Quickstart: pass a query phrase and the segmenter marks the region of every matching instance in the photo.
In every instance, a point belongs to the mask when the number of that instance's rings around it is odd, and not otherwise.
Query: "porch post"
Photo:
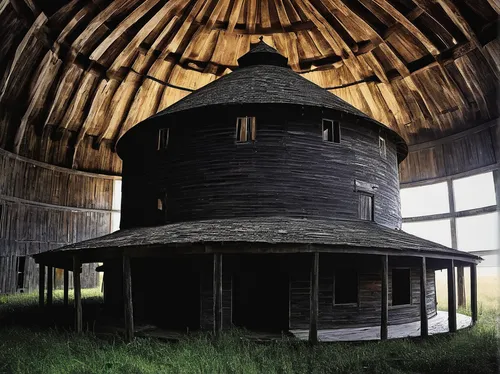
[[[69,271],[66,269],[64,269],[64,287],[63,294],[64,306],[67,307],[69,303]]]
[[[388,255],[382,255],[382,272],[381,277],[382,275],[381,300],[381,330],[380,332],[381,340],[386,340],[388,337]]]
[[[74,295],[75,317],[75,330],[78,334],[82,332],[82,313],[81,292],[80,273],[80,269],[81,265],[80,260],[77,256],[73,256],[73,281]]]
[[[39,263],[39,307],[42,308],[44,307],[44,303],[45,283],[45,266],[41,263]]]
[[[311,343],[318,343],[318,304],[319,296],[318,298],[319,278],[319,252],[314,252],[312,260],[311,280],[310,293],[310,318],[309,341]]]
[[[427,271],[426,262],[426,258],[422,257],[421,261],[420,274],[420,306],[421,328],[421,336],[424,337],[428,336],[428,319],[426,305],[426,290],[427,286],[426,269]]]
[[[53,296],[53,269],[55,269],[51,266],[48,266],[47,269],[47,306],[52,306]]]
[[[218,253],[214,253],[213,264],[213,303],[214,301],[213,310],[214,328],[216,335],[220,335],[222,328],[222,278],[223,274],[222,261],[222,254]]]
[[[478,319],[477,298],[477,265],[475,264],[471,264],[470,269],[470,274],[471,296],[471,308],[472,322],[473,326],[477,321]]]
[[[131,272],[130,261],[130,257],[124,254],[122,258],[123,266],[123,294],[124,310],[125,332],[125,340],[130,343],[134,338],[134,325],[133,312],[132,289]]]
[[[456,299],[455,276],[455,269],[454,260],[450,260],[447,271],[448,301],[448,323],[450,332],[454,332],[457,330],[456,319]]]

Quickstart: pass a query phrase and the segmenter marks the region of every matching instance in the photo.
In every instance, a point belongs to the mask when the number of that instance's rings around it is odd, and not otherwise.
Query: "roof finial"
[[[262,34],[259,38],[260,41],[263,42],[263,37]]]

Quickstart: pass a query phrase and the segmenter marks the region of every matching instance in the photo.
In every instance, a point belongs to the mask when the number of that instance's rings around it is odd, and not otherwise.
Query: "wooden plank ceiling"
[[[422,143],[456,133],[498,117],[496,90],[499,75],[500,45],[496,30],[500,8],[500,0],[147,0],[0,0],[0,147],[40,161],[84,170],[120,174],[121,163],[114,150],[117,139],[135,124],[230,71],[237,65],[236,61],[262,34],[265,41],[287,57],[294,70],[396,130],[411,144]]]

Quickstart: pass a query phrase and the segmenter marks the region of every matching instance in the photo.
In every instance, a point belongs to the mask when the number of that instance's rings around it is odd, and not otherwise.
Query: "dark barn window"
[[[386,147],[386,142],[384,138],[383,137],[379,137],[379,151],[382,158],[386,159],[387,152]]]
[[[167,149],[169,141],[169,128],[164,128],[159,130],[158,139],[158,146],[157,148],[158,150]]]
[[[24,288],[24,279],[25,269],[26,257],[24,256],[20,256],[19,258],[18,256],[17,269],[17,289],[22,291]]]
[[[358,275],[356,271],[350,269],[348,270],[336,270],[334,278],[334,304],[338,305],[341,304],[358,304]]]
[[[322,132],[323,140],[336,143],[340,143],[340,123],[337,121],[330,120],[326,119],[322,119]]]
[[[374,221],[374,199],[373,195],[366,194],[364,193],[360,193],[359,196],[359,218],[362,220]]]
[[[411,304],[411,276],[410,269],[392,269],[392,305],[404,305]]]
[[[238,117],[236,125],[236,141],[241,143],[246,142],[255,141],[256,137],[256,121],[255,117]]]

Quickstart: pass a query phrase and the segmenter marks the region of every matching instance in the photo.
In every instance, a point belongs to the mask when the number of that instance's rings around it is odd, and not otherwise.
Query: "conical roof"
[[[292,70],[287,64],[287,58],[262,41],[252,46],[249,52],[238,59],[239,69],[208,84],[162,111],[144,121],[125,134],[122,140],[141,128],[153,119],[176,113],[204,107],[251,104],[280,104],[297,105],[339,111],[356,118],[360,118],[384,128],[393,134],[398,147],[398,152],[400,161],[406,157],[407,149],[405,141],[395,132],[330,92],[304,78]]]

